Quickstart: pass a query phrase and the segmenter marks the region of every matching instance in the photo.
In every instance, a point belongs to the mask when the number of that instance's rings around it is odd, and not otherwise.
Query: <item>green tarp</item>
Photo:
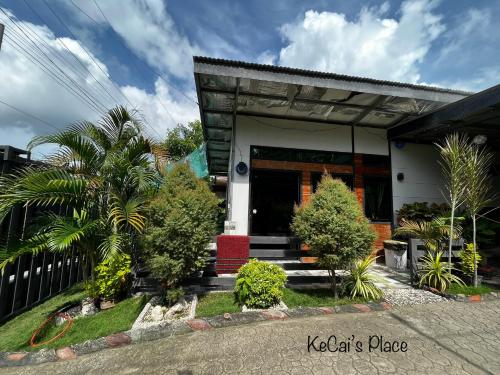
[[[203,178],[209,175],[208,169],[208,165],[206,155],[206,145],[204,142],[200,147],[182,159],[175,163],[169,163],[166,168],[169,172],[173,167],[173,166],[179,163],[187,163],[198,178]]]

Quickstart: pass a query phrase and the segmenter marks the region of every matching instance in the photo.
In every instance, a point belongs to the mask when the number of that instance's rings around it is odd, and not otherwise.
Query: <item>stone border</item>
[[[202,318],[196,318],[189,320],[157,325],[139,329],[135,329],[124,332],[115,333],[108,336],[56,349],[43,349],[31,352],[0,352],[0,367],[5,367],[40,364],[41,363],[76,359],[79,356],[109,348],[114,348],[139,342],[152,340],[206,330],[253,323],[263,321],[284,320],[323,315],[349,313],[364,313],[389,310],[393,306],[386,302],[375,303],[369,302],[365,304],[354,304],[329,307],[303,307],[285,310],[269,310],[241,312]]]
[[[422,286],[424,290],[428,291],[447,299],[452,300],[459,302],[469,303],[473,303],[500,299],[500,292],[491,292],[480,295],[480,294],[473,295],[455,294],[450,294],[441,292],[436,289],[426,286]]]

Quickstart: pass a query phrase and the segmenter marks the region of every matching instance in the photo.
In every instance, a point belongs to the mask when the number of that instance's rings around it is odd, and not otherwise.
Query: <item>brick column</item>
[[[357,197],[358,202],[360,203],[361,207],[364,207],[364,191],[363,178],[362,176],[363,172],[362,155],[360,154],[355,154],[354,161],[355,165],[354,188],[355,193]]]
[[[309,171],[304,170],[303,172],[302,170],[301,191],[301,199],[302,197],[301,204],[302,204],[309,201],[310,197],[312,193],[312,189],[311,172]]]

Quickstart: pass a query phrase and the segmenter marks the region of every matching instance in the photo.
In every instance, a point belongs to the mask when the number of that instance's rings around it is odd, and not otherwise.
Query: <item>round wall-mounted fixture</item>
[[[397,180],[400,182],[402,182],[404,179],[405,178],[404,173],[400,172],[397,175]]]
[[[395,147],[398,149],[403,149],[405,145],[405,142],[400,141],[396,141],[395,143]]]
[[[236,172],[240,175],[246,175],[248,171],[248,166],[242,161],[238,163],[236,167]]]

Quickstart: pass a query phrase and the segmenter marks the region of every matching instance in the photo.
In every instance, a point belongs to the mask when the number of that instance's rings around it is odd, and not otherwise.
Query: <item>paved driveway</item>
[[[250,325],[206,331],[104,351],[81,357],[73,361],[43,364],[35,367],[4,369],[0,373],[15,374],[176,374],[375,374],[395,373],[400,374],[500,374],[500,300],[473,304],[451,302],[398,308],[390,311],[375,313],[333,315],[285,321],[265,322]],[[369,346],[370,335],[383,336],[385,349],[403,349],[407,343],[406,352],[388,352],[380,351],[378,339],[372,337],[372,351]],[[333,334],[337,339],[337,345],[330,339],[330,351],[321,341],[327,341]],[[341,347],[351,350],[347,352],[332,351]],[[361,342],[360,351],[356,351],[357,341]],[[339,343],[345,340],[350,341],[350,346]]]

